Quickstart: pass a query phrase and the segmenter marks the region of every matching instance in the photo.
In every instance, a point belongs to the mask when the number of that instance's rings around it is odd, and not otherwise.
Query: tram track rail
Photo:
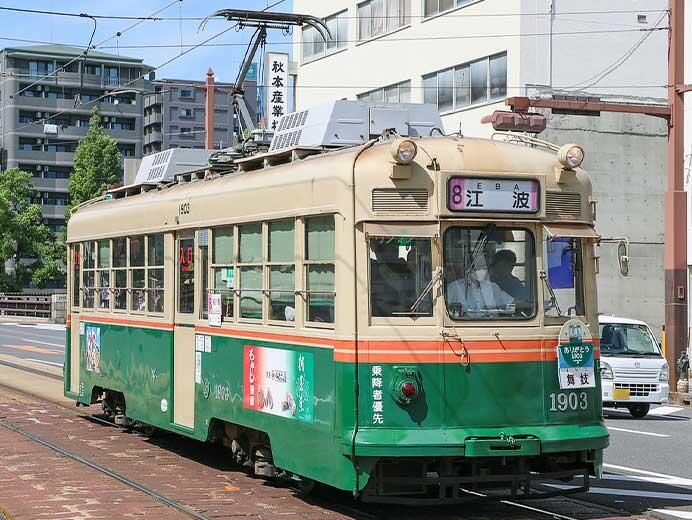
[[[34,442],[110,477],[130,488],[142,492],[158,502],[175,509],[189,517],[201,520],[211,520],[210,518],[186,505],[168,497],[113,470],[89,460],[60,446],[27,431],[0,418],[0,427],[10,430]],[[323,496],[318,499],[331,509],[341,512],[359,520],[376,520],[384,518],[393,518],[387,510],[380,505],[355,503],[345,498],[337,499],[333,497]],[[572,516],[511,500],[497,499],[476,491],[466,490],[468,494],[477,496],[479,500],[478,504],[500,504],[517,513],[522,512],[556,520],[586,520],[584,516]],[[93,413],[85,413],[78,408],[68,406],[63,403],[1,383],[0,389],[5,389],[19,396],[53,405],[72,414],[103,425],[121,429],[124,427]],[[63,380],[62,378],[51,373],[1,360],[1,365],[44,377]],[[564,499],[576,504],[582,504],[605,514],[617,514],[621,512],[601,505],[569,497]],[[421,518],[435,518],[429,515],[430,511],[421,509]],[[519,514],[517,518],[523,520],[527,518]],[[511,515],[497,517],[511,519]],[[509,512],[505,511],[499,514],[505,515]]]

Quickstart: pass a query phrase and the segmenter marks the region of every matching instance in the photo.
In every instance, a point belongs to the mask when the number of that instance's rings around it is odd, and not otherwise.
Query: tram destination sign
[[[448,182],[447,205],[449,210],[453,211],[474,212],[501,212],[524,213],[536,213],[539,208],[539,200],[540,186],[537,180],[527,180],[469,177],[451,177]]]

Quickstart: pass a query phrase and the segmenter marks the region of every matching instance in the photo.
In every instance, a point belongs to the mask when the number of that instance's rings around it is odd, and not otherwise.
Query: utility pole
[[[687,217],[686,194],[684,190],[684,94],[686,90],[684,72],[684,20],[685,16],[684,7],[685,0],[669,0],[670,20],[668,98],[670,109],[668,144],[668,185],[664,200],[664,249],[665,295],[666,356],[669,367],[669,373],[674,376],[677,358],[687,349],[688,324],[687,271]],[[677,379],[671,376],[671,389],[674,390]]]

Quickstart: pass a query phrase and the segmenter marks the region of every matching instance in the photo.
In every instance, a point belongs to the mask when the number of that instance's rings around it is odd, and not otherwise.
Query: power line
[[[120,89],[125,88],[142,79],[151,72],[153,72],[162,68],[192,51],[207,44],[211,41],[236,28],[239,25],[236,23],[194,46],[182,52],[134,79],[118,87]],[[112,93],[107,93],[79,106],[87,106],[113,95]],[[56,117],[70,111],[68,110],[63,110],[43,118],[43,121]],[[263,12],[286,1],[284,0],[278,0],[263,10]],[[15,133],[23,129],[38,124],[35,122],[14,129]],[[175,2],[182,0],[175,0]],[[3,136],[7,134],[3,133]]]
[[[50,78],[70,65],[80,59],[82,55],[81,55],[74,58],[65,64],[38,79],[29,85],[14,93],[11,97],[20,94],[25,90],[35,85],[44,79]],[[146,20],[141,20],[119,31],[114,35],[101,42],[93,47],[94,49],[99,47],[115,38],[119,37],[126,32],[141,24]],[[173,0],[171,3],[153,13],[153,16],[167,9],[176,3],[183,0]],[[83,56],[85,57],[91,48],[91,39],[89,45],[84,51]],[[82,13],[79,17],[88,17],[94,19],[95,17]],[[95,25],[94,30],[92,33],[92,40],[95,33],[96,27],[96,22],[94,21]]]
[[[525,16],[529,17],[542,16],[551,16],[551,12],[527,13],[446,13],[442,12],[431,15],[407,15],[406,18],[417,18],[426,19],[438,16],[439,13],[445,18],[469,18],[490,17],[495,18],[500,17]],[[154,15],[146,16],[104,15],[92,14],[91,17],[99,19],[114,20],[169,21],[173,22],[188,21],[203,21],[207,17],[158,17]],[[659,13],[666,11],[666,9],[646,9],[642,10],[608,10],[576,11],[565,11],[557,15],[596,15],[619,14],[636,14]],[[79,17],[85,14],[81,13],[31,9],[0,6],[1,11],[69,17]],[[399,15],[367,16],[342,16],[346,19],[382,19],[393,18],[400,19]]]

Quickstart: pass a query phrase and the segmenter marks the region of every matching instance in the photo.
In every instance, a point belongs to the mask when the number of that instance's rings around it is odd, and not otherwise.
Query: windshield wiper
[[[431,292],[437,282],[442,279],[442,269],[438,269],[435,274],[431,279],[429,283],[425,286],[414,302],[410,308],[408,312],[396,313],[398,315],[428,315],[428,313],[417,313],[418,309],[425,299],[427,295]]]
[[[545,271],[541,270],[539,273],[539,275],[549,292],[551,302],[551,306],[557,310],[559,316],[563,315],[558,302],[556,295],[552,286],[549,280]],[[544,312],[548,310],[547,308]]]

